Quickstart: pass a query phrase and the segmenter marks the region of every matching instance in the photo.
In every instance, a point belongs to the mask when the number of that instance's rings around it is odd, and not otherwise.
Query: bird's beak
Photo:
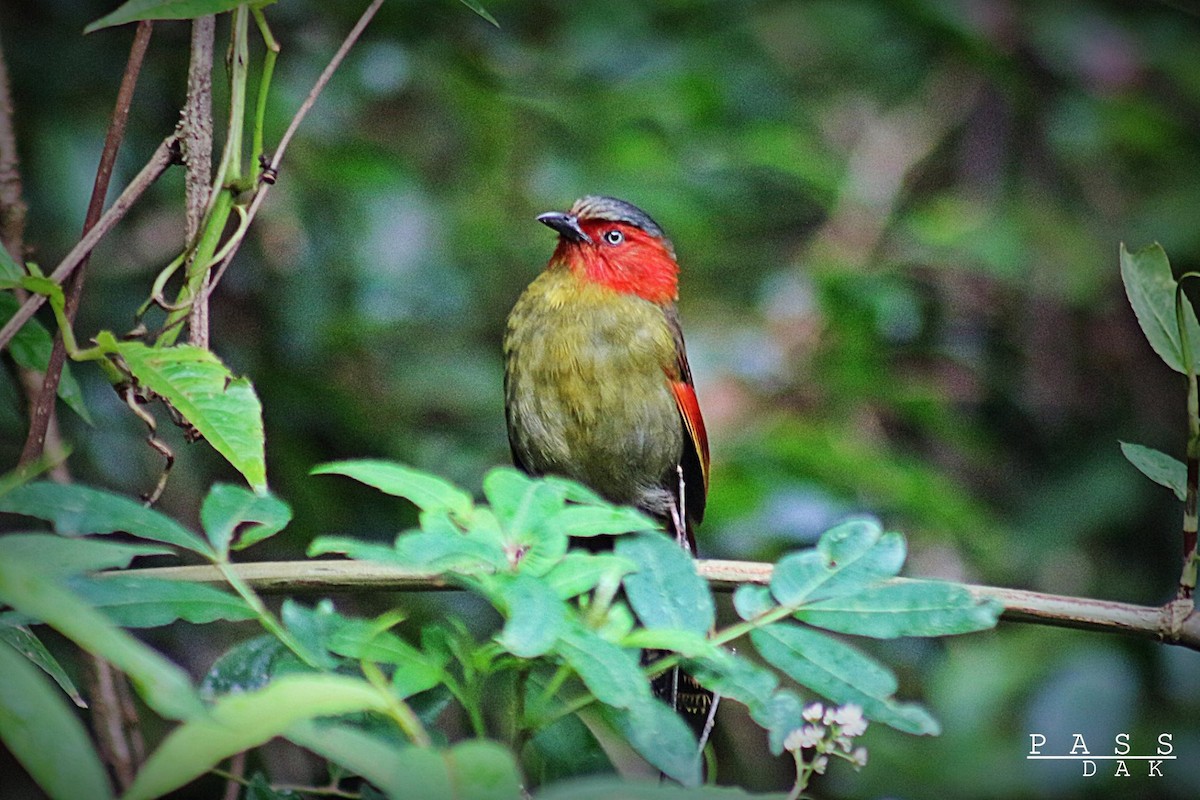
[[[576,216],[562,212],[547,212],[538,216],[537,220],[558,232],[563,237],[570,241],[578,243],[592,243],[591,237],[583,231]]]

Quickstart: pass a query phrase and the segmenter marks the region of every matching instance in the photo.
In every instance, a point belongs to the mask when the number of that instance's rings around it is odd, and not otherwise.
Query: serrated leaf
[[[255,491],[261,493],[266,491],[265,448],[261,403],[247,378],[235,378],[215,354],[206,349],[190,345],[156,348],[134,341],[121,341],[113,344],[133,376],[140,384],[166,400],[236,469],[240,472]]]
[[[500,525],[502,543],[509,560],[522,572],[537,576],[548,572],[566,552],[569,544],[566,535],[551,524],[551,519],[562,507],[565,501],[565,492],[560,486],[540,480],[535,480],[511,468],[497,468],[490,471],[483,480],[483,489],[491,510]]]
[[[839,704],[854,703],[860,706],[869,718],[907,733],[936,735],[940,730],[936,721],[919,705],[896,703],[891,697],[897,687],[895,676],[885,667],[859,651],[822,633],[793,624],[773,624],[751,632],[751,640],[762,657],[801,684]]]
[[[83,538],[72,538],[46,533],[11,533],[0,537],[0,559],[20,559],[36,566],[36,571],[45,576],[57,577],[110,568],[125,568],[136,556],[163,555],[174,555],[175,551],[163,546],[130,544]]]
[[[86,730],[58,691],[35,666],[8,645],[0,644],[0,713],[0,738],[10,752],[52,800],[71,800],[82,797],[105,799],[113,797],[106,772]]]
[[[38,319],[32,318],[19,329],[10,341],[8,349],[14,360],[20,367],[44,373],[47,370],[53,346],[53,337]],[[90,425],[93,421],[84,401],[81,388],[69,363],[64,362],[56,395]],[[18,311],[19,303],[14,294],[0,291],[0,322],[7,321]]]
[[[193,19],[207,15],[227,12],[243,4],[246,0],[128,0],[114,11],[86,26],[84,30],[85,35],[106,28],[143,20],[174,20]],[[260,7],[271,4],[275,0],[256,0],[253,4]]]
[[[54,628],[85,650],[106,660],[128,675],[147,704],[160,715],[170,719],[193,717],[202,708],[186,672],[112,623],[101,613],[70,592],[38,574],[35,563],[15,558],[0,559],[0,599],[27,617],[40,620]]]
[[[896,576],[903,564],[906,550],[903,537],[895,533],[884,533],[875,521],[868,519],[854,519],[841,524],[823,534],[815,549],[789,555],[780,560],[774,569],[770,587],[772,594],[781,605],[795,606],[818,599],[832,597],[855,592],[875,581]]]
[[[526,575],[517,575],[502,585],[498,598],[507,619],[503,628],[497,637],[497,641],[510,653],[523,658],[534,658],[544,654],[552,648],[565,626],[567,615],[567,606],[545,582]]]
[[[1187,484],[1187,470],[1185,464],[1169,455],[1148,447],[1121,441],[1120,445],[1122,452],[1129,462],[1151,480],[1172,490],[1180,501],[1186,500]]]
[[[215,557],[215,553],[207,542],[169,517],[129,498],[79,485],[64,485],[48,482],[36,482],[17,487],[0,497],[0,511],[25,515],[50,521],[57,532],[65,536],[76,536],[122,532],[141,538],[182,547],[209,557]]]
[[[695,560],[672,540],[658,533],[628,535],[617,540],[614,549],[616,554],[638,564],[638,570],[625,576],[623,582],[628,600],[644,626],[652,628],[672,628],[692,631],[705,636],[715,623],[715,609],[709,584],[697,574]]]
[[[218,620],[239,621],[254,619],[257,615],[242,598],[205,584],[159,579],[127,574],[114,574],[94,577],[76,577],[69,582],[69,588],[92,606],[102,610],[106,616],[120,626],[137,628],[163,626],[181,620],[196,624],[204,624]]]
[[[303,720],[362,711],[386,711],[388,701],[379,691],[362,679],[333,674],[297,673],[276,678],[261,689],[219,697],[206,713],[184,723],[172,731],[143,765],[122,800],[151,800],[190,782],[232,755],[262,744]]]
[[[1174,277],[1166,254],[1160,244],[1154,243],[1130,253],[1122,243],[1120,247],[1120,264],[1121,274],[1127,296],[1145,336],[1154,350],[1170,368],[1186,374],[1176,313],[1176,291],[1179,284]],[[1183,304],[1185,329],[1195,358],[1200,355],[1200,323],[1190,302],[1185,299]]]
[[[314,475],[337,474],[352,478],[387,494],[406,498],[423,510],[446,510],[461,519],[469,518],[473,508],[473,501],[470,495],[444,479],[397,463],[379,460],[364,459],[333,462],[317,466],[309,473]]]
[[[200,514],[202,525],[209,540],[217,551],[223,555],[227,554],[232,544],[232,549],[241,550],[280,532],[290,522],[292,515],[290,507],[281,500],[269,494],[257,494],[240,486],[218,483],[212,486],[201,507]],[[235,531],[239,535],[234,543]]]
[[[639,697],[629,708],[603,708],[602,713],[640,755],[664,774],[688,788],[697,787],[701,779],[700,753],[695,735],[681,717],[665,704],[652,697]]]
[[[642,672],[634,655],[610,642],[578,623],[567,623],[554,648],[580,677],[591,693],[604,704],[620,708],[627,708],[639,700],[651,696],[648,681]]]
[[[868,587],[855,594],[814,602],[801,608],[794,616],[811,625],[843,633],[880,638],[894,638],[902,636],[941,636],[979,631],[994,627],[1003,608],[999,602],[978,600],[965,588],[956,584],[939,581],[914,580]]]
[[[49,652],[41,641],[27,627],[0,621],[0,641],[6,643],[53,679],[78,708],[87,708],[87,704],[70,677],[55,657]]]

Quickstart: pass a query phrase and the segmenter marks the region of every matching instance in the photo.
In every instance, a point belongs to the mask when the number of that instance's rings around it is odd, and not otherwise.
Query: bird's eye
[[[603,236],[604,241],[608,244],[614,246],[621,244],[624,240],[624,236],[622,232],[616,229],[611,229],[604,233]]]

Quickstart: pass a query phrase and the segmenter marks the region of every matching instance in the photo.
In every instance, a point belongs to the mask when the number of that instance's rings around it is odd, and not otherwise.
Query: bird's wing
[[[681,328],[675,308],[667,307],[667,319],[672,331],[676,347],[676,362],[668,371],[670,386],[678,408],[686,436],[683,456],[681,460],[685,484],[685,503],[687,516],[699,524],[703,519],[708,487],[709,465],[709,448],[706,430],[693,384]]]

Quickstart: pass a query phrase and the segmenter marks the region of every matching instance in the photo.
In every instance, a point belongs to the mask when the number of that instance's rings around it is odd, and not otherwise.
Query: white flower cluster
[[[867,725],[861,707],[853,704],[827,708],[820,703],[811,703],[802,710],[802,717],[806,724],[791,731],[784,741],[784,748],[793,753],[803,774],[798,776],[804,785],[811,774],[824,774],[829,762],[829,757],[834,756],[851,762],[857,769],[866,765],[868,753],[865,747],[854,747],[852,740],[865,732]],[[811,758],[805,761],[800,753],[806,749],[816,750]]]

